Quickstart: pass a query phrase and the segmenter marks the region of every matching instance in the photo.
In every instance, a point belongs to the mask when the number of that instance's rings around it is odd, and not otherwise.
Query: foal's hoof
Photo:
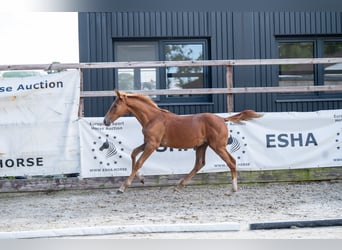
[[[145,183],[144,180],[144,178],[143,178],[139,180],[141,181],[140,182],[143,184]]]
[[[173,188],[174,193],[179,193],[177,194],[181,193],[181,191],[182,187],[176,186],[175,188],[174,186],[174,190]]]
[[[236,192],[232,190],[230,191],[229,191],[223,194],[226,196],[232,196],[236,194]]]
[[[118,189],[116,193],[119,194],[123,194],[125,192],[123,190],[119,189]]]

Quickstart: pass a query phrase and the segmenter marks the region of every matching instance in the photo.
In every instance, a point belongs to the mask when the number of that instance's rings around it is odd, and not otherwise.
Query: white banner
[[[237,160],[237,170],[261,170],[341,166],[342,160],[342,110],[325,111],[304,113],[291,112],[287,113],[267,113],[261,118],[240,124],[227,123],[230,134],[227,144],[227,148]],[[86,177],[115,176],[128,176],[131,171],[131,162],[130,155],[133,149],[143,143],[143,138],[140,125],[134,117],[122,117],[109,127],[103,126],[103,117],[99,118],[85,118],[80,120],[81,158],[81,176]],[[193,149],[177,149],[160,147],[145,163],[141,170],[141,174],[150,175],[179,174],[188,173],[193,167],[195,160],[195,153]],[[206,166],[199,172],[217,172],[229,170],[225,163],[209,148],[206,155]],[[222,116],[228,116],[232,114],[218,114]]]
[[[0,79],[0,176],[51,175],[79,172],[79,152],[78,115],[80,88],[80,80],[79,71],[73,70],[37,77],[13,78]]]

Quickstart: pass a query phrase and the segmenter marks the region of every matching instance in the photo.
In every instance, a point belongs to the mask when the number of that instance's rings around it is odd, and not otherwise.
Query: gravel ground
[[[237,232],[183,233],[126,234],[119,234],[100,236],[88,236],[88,238],[199,238],[335,238],[342,239],[342,227],[301,228],[272,230],[256,230],[250,231],[248,227],[250,223],[270,221],[303,220],[309,220],[333,218],[342,218],[342,182],[308,182],[304,183],[271,184],[259,185],[240,185],[237,193],[230,195],[229,190],[231,185],[216,185],[186,186],[181,193],[174,193],[172,187],[130,188],[123,194],[116,194],[116,190],[107,189],[26,193],[0,193],[0,232],[82,227],[94,227],[120,225],[162,224],[167,223],[191,223],[238,222],[241,226],[241,230]]]

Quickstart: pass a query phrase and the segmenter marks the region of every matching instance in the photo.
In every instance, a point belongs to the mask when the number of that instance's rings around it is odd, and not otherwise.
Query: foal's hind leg
[[[233,192],[236,192],[238,188],[237,183],[237,179],[236,164],[236,160],[230,155],[225,146],[224,146],[217,149],[213,149],[226,163],[230,169],[231,170],[232,180],[232,188]]]
[[[186,176],[182,179],[175,189],[175,191],[180,191],[180,189],[184,187],[193,177],[205,164],[205,156],[206,150],[208,146],[207,144],[204,144],[196,148],[196,158],[195,165],[191,172]]]

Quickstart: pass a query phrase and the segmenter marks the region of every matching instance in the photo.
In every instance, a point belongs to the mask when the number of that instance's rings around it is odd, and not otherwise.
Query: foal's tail
[[[264,115],[260,114],[257,113],[253,110],[244,110],[242,112],[232,116],[224,118],[224,121],[228,122],[229,121],[235,123],[241,123],[241,121],[245,121],[254,119],[255,118],[259,118],[263,116]]]

